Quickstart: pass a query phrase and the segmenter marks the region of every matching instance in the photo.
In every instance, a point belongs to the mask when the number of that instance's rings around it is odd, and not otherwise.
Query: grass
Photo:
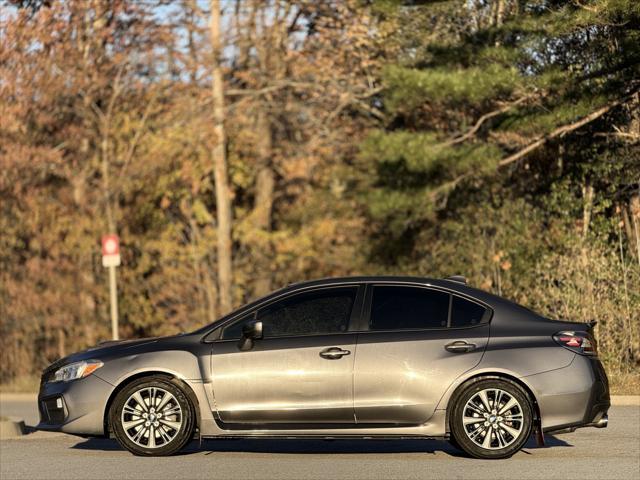
[[[640,395],[640,375],[637,371],[633,373],[629,373],[609,374],[610,388],[610,393],[613,395]]]
[[[31,393],[38,392],[39,388],[39,378],[35,376],[26,376],[24,377],[19,377],[15,379],[10,382],[0,384],[0,393]]]

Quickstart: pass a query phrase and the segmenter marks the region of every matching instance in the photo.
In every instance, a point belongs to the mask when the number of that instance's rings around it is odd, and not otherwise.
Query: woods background
[[[600,352],[619,391],[634,390],[640,361],[640,3],[635,0],[298,1],[262,0],[213,1],[195,0],[0,0],[0,383],[17,385],[60,356],[110,338],[107,275],[101,264],[99,237],[110,231],[120,234],[124,264],[118,270],[122,338],[174,334],[209,323],[231,308],[293,281],[326,276],[359,274],[466,275],[472,285],[509,297],[550,317],[579,321],[596,320]]]

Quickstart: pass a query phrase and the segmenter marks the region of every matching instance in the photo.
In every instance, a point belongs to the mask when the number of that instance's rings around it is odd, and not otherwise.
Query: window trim
[[[317,333],[289,335],[265,337],[259,341],[268,340],[335,335],[341,335],[352,334],[358,331],[356,328],[362,318],[365,292],[365,286],[361,283],[347,283],[345,284],[325,285],[293,291],[286,294],[270,300],[257,306],[244,314],[228,321],[211,331],[206,337],[210,337],[215,334],[215,338],[206,338],[206,343],[215,343],[238,342],[238,339],[221,339],[223,330],[237,322],[246,321],[246,319],[257,314],[262,310],[266,309],[273,305],[287,300],[293,297],[300,295],[312,294],[327,290],[351,288],[356,292],[348,321],[347,330],[340,332]]]
[[[388,333],[434,331],[459,330],[463,330],[482,327],[490,324],[493,317],[493,309],[488,305],[474,298],[457,291],[438,286],[421,284],[392,282],[373,282],[366,285],[366,289],[363,312],[359,325],[360,327],[359,333]],[[419,328],[395,329],[386,329],[374,330],[370,329],[371,314],[373,298],[373,292],[376,286],[381,287],[398,287],[423,289],[431,291],[437,291],[449,294],[449,305],[447,326],[443,327]],[[477,325],[473,325],[458,327],[451,327],[451,320],[453,300],[454,295],[464,300],[469,301],[485,308],[485,313],[480,321]]]

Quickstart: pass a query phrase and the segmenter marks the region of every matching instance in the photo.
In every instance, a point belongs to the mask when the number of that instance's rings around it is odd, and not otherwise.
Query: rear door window
[[[451,327],[465,327],[474,326],[482,323],[487,312],[486,308],[474,302],[466,300],[460,297],[453,296],[452,302],[451,321]]]
[[[448,323],[450,295],[445,292],[425,288],[400,286],[374,286],[373,293],[369,326],[370,330],[426,329],[435,328],[446,328]]]

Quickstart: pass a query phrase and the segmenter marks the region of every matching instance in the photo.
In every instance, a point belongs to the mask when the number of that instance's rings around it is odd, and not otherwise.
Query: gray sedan
[[[86,436],[114,436],[124,448],[138,455],[170,455],[182,449],[193,437],[346,437],[425,438],[449,440],[454,446],[477,458],[507,458],[519,450],[533,433],[543,443],[545,433],[606,426],[610,401],[606,374],[597,356],[591,324],[550,320],[500,297],[469,287],[461,276],[440,280],[412,277],[351,277],[319,280],[291,285],[245,306],[195,332],[169,337],[105,343],[54,362],[43,373],[38,401],[41,419],[38,428]]]

